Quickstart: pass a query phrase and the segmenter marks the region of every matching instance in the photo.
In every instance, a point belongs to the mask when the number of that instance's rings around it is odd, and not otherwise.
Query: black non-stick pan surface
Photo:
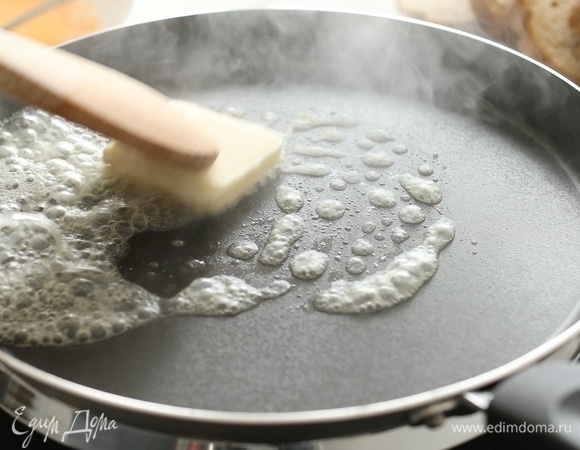
[[[232,209],[219,216],[169,232],[138,235],[119,265],[130,280],[169,300],[194,278],[177,272],[184,257],[205,261],[203,276],[231,273],[263,288],[275,279],[292,282],[291,292],[234,317],[175,317],[153,322],[119,336],[98,343],[68,347],[10,348],[14,355],[35,366],[69,380],[115,394],[172,405],[224,411],[277,412],[315,410],[367,404],[416,394],[485,373],[530,351],[572,323],[580,294],[580,196],[577,185],[580,172],[580,95],[575,87],[551,72],[506,49],[469,36],[421,24],[378,17],[326,12],[248,11],[211,14],[165,20],[107,32],[67,45],[68,49],[104,63],[143,80],[170,95],[221,110],[237,108],[251,121],[279,115],[272,127],[289,133],[285,158],[290,167],[311,158],[290,153],[296,146],[317,145],[347,153],[328,163],[333,173],[321,178],[282,173]],[[439,271],[412,299],[385,311],[361,315],[329,314],[312,309],[311,299],[337,279],[355,280],[385,267],[397,254],[420,245],[425,228],[445,216],[457,226],[455,240],[441,253]],[[327,272],[314,282],[292,278],[287,263],[275,270],[253,261],[235,262],[225,256],[227,245],[243,237],[263,246],[273,221],[284,214],[274,202],[275,187],[283,183],[296,187],[304,194],[305,206],[297,214],[304,219],[306,232],[291,252],[315,249],[331,256]],[[398,186],[398,206],[389,210],[370,206],[367,192],[376,187],[396,188],[398,174],[416,174],[418,165],[429,164],[444,198],[436,207],[422,205],[428,216],[422,225],[402,225],[396,213],[409,200]],[[375,145],[396,159],[393,166],[376,170],[381,178],[348,185],[342,192],[328,186],[345,171],[369,172],[359,162],[362,149],[356,145],[369,129],[387,129],[395,140]],[[290,132],[292,121],[304,111],[327,119],[345,114],[359,123],[351,128],[329,127]],[[366,238],[375,247],[363,275],[350,275],[344,269],[356,239]],[[348,207],[342,220],[326,221],[316,215],[315,206],[327,197],[339,200]],[[156,283],[148,283],[149,257],[162,262]],[[393,227],[405,228],[410,239],[397,245],[390,239]],[[345,140],[332,144],[323,132],[338,128]],[[8,116],[12,110],[6,102],[1,114]]]

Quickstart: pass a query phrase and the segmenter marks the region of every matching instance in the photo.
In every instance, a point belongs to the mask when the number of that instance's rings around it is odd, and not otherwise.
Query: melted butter
[[[232,257],[236,259],[243,260],[249,260],[253,258],[259,251],[259,247],[255,242],[248,240],[241,240],[232,243],[228,246],[227,250],[227,254]]]
[[[430,165],[426,164],[421,164],[417,169],[418,173],[423,176],[429,176],[433,174],[434,172],[433,168]]]
[[[261,117],[261,121],[266,125],[272,126],[280,120],[280,116],[277,113],[269,111],[271,112],[265,112]]]
[[[250,285],[240,278],[224,275],[219,275],[209,278],[201,278],[194,280],[190,286],[171,299],[164,300],[162,304],[165,311],[171,315],[232,316],[256,307],[263,301],[281,296],[288,292],[291,288],[290,282],[280,281],[265,289],[258,289]]]
[[[387,153],[381,152],[370,152],[366,153],[360,157],[361,161],[368,166],[373,167],[389,167],[394,164],[394,162]]]
[[[442,199],[442,193],[438,186],[432,181],[406,174],[399,177],[399,182],[404,189],[409,193],[413,199],[428,205],[434,205],[440,203]]]
[[[362,180],[361,174],[358,171],[354,170],[353,170],[345,172],[342,176],[342,178],[346,183],[351,184],[357,184],[361,182]]]
[[[341,158],[345,156],[345,152],[331,148],[320,147],[312,146],[298,146],[291,149],[291,153],[305,156],[320,157],[326,157]]]
[[[250,281],[227,275],[198,278],[172,298],[161,298],[122,278],[115,263],[126,250],[129,238],[146,230],[170,230],[189,222],[192,217],[178,205],[159,198],[154,192],[139,192],[102,176],[101,152],[108,140],[85,129],[39,111],[26,110],[0,128],[0,173],[5,189],[0,192],[0,309],[3,319],[0,329],[0,342],[4,345],[63,345],[98,341],[160,318],[178,315],[234,315],[255,307],[264,301],[284,295],[293,288],[288,281],[278,279],[261,288],[253,286]],[[293,255],[306,228],[302,214],[305,201],[300,178],[288,176],[288,185],[279,185],[275,194],[276,204],[285,215],[275,220],[261,249],[257,242],[244,240],[232,242],[223,252],[239,261],[228,260],[232,267],[245,265],[257,255],[259,263],[276,268],[276,278],[292,277],[310,281],[324,274],[331,261],[341,262],[341,251],[328,255],[310,249]],[[318,185],[309,193],[308,202],[314,201],[318,217],[331,222],[342,218],[347,210],[344,205],[356,202],[351,214],[360,213],[360,195],[367,196],[371,205],[380,208],[396,206],[395,194],[387,189],[371,189],[366,181],[378,181],[392,161],[385,152],[369,152],[361,157],[344,158],[342,171],[333,166],[335,179],[329,182],[334,198],[321,200],[315,196],[325,189]],[[343,266],[347,274],[360,275],[367,271],[367,265],[376,268],[377,248],[383,248],[385,235],[372,221],[361,226],[368,239],[349,240],[352,223],[340,228],[343,247],[350,245],[352,255]],[[323,126],[354,127],[358,122],[346,116],[332,115],[328,117],[307,115],[296,118],[292,126],[304,132]],[[439,188],[430,181],[404,174],[399,181],[410,197],[429,205]],[[329,165],[307,162],[294,157],[280,172],[292,175],[320,177],[333,173]],[[307,158],[337,158],[347,156],[352,149],[338,146],[329,149],[313,146],[296,147],[289,152]],[[202,276],[207,263],[193,255],[182,262],[183,267]],[[147,268],[147,276],[154,280],[160,278],[164,262],[154,259]],[[402,227],[392,229],[391,238],[396,245],[410,237]],[[381,211],[368,209],[371,218],[385,226],[392,225],[392,218],[380,218]],[[384,141],[378,132],[365,135],[368,149]],[[403,207],[399,212],[401,222],[411,223],[416,212]],[[421,247],[434,249],[441,239],[427,236]],[[174,249],[185,249],[189,244],[180,238],[167,243]],[[267,113],[261,121],[273,123],[280,119],[275,113]],[[339,143],[340,130],[327,130],[313,139],[334,133]],[[239,117],[245,114],[244,110],[232,108],[228,112]],[[394,153],[405,154],[406,147],[399,145],[392,149]],[[355,302],[361,291],[357,288],[353,298],[344,301]],[[382,186],[393,178],[384,176]],[[370,171],[361,164],[377,168]]]
[[[342,131],[334,129],[330,129],[332,130],[327,130],[317,136],[311,138],[311,142],[326,142],[335,143],[342,142],[346,140],[346,135]]]
[[[366,136],[369,140],[380,143],[394,140],[394,139],[390,133],[382,129],[371,129],[366,132]]]
[[[191,270],[195,271],[199,271],[205,268],[207,266],[206,265],[205,261],[194,258],[187,261],[186,260],[185,267],[186,267]],[[248,255],[248,253],[243,254],[239,254],[236,249],[232,253],[237,254],[242,257],[238,259],[245,259]],[[246,259],[251,259],[251,257],[250,257]],[[248,250],[246,247],[246,251]]]
[[[354,255],[359,256],[369,256],[373,254],[375,250],[373,245],[368,241],[364,239],[357,239],[355,243],[352,245],[351,250]]]
[[[259,257],[259,262],[265,265],[272,266],[280,266],[289,257],[292,246],[298,239],[302,237],[304,230],[304,222],[302,218],[295,214],[288,214],[276,220],[272,226],[267,241],[262,250]]]
[[[361,139],[356,142],[356,146],[361,149],[364,150],[369,150],[375,147],[376,143],[369,139]]]
[[[381,178],[381,174],[379,172],[373,171],[369,171],[364,174],[365,179],[369,181],[377,181]]]
[[[307,280],[312,280],[321,276],[326,270],[328,265],[329,259],[328,255],[314,250],[309,250],[299,254],[292,258],[289,265],[292,275],[298,279]]]
[[[293,131],[306,131],[325,126],[329,126],[349,128],[356,127],[359,122],[351,117],[346,115],[332,115],[328,117],[324,117],[310,113],[303,113],[295,117],[291,123],[291,127]]]
[[[347,187],[347,182],[341,179],[335,179],[330,182],[329,187],[334,190],[337,191],[344,191]]]
[[[328,199],[320,202],[316,207],[316,212],[319,217],[326,220],[333,221],[342,218],[345,212],[345,207],[340,201],[332,199]]]
[[[405,146],[400,144],[393,146],[392,150],[395,154],[402,155],[408,152],[408,148]]]
[[[381,188],[373,189],[369,194],[369,201],[371,205],[380,208],[387,208],[395,206],[397,202],[395,195],[392,191]]]
[[[391,239],[394,243],[398,245],[401,244],[406,241],[409,237],[409,235],[407,231],[400,227],[397,227],[392,230],[391,235]]]
[[[355,275],[359,275],[363,273],[367,269],[367,265],[363,259],[359,257],[355,256],[348,259],[345,268],[348,273]]]
[[[230,107],[225,108],[223,112],[226,114],[236,118],[241,118],[246,114],[246,110],[245,109],[233,106],[228,106]]]
[[[374,232],[376,229],[376,224],[373,222],[367,222],[363,224],[361,228],[362,228],[363,233],[368,234]]]
[[[441,251],[453,240],[455,233],[455,226],[450,220],[443,218],[428,228],[422,243],[418,246],[399,255],[383,270],[371,275],[360,281],[350,282],[343,280],[333,282],[330,288],[317,295],[313,301],[314,308],[329,313],[352,314],[368,313],[383,310],[410,299],[428,281],[435,275],[439,264],[438,258]]]
[[[315,177],[323,177],[331,173],[331,169],[326,165],[322,164],[310,163],[302,163],[297,165],[284,167],[280,170],[286,174],[295,174],[308,176]]]
[[[401,222],[409,224],[419,224],[423,222],[426,218],[426,214],[423,209],[416,205],[409,205],[402,207],[399,211],[398,215]]]
[[[286,213],[293,213],[299,211],[303,207],[304,203],[304,199],[302,193],[296,189],[286,185],[281,185],[277,187],[275,195],[275,200],[279,208]]]

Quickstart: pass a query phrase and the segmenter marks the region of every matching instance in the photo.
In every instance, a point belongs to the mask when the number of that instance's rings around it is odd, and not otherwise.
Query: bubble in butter
[[[276,189],[275,198],[276,202],[279,208],[283,211],[287,213],[293,213],[298,211],[302,208],[304,204],[304,200],[303,196],[301,192],[289,186],[285,185],[281,185]]]
[[[318,278],[325,272],[328,265],[329,258],[326,254],[313,250],[309,250],[296,255],[290,262],[290,269],[293,276],[299,279],[306,280],[312,280]]]
[[[209,278],[201,278],[194,280],[192,284],[176,296],[163,301],[163,307],[173,315],[199,315],[218,316],[235,315],[254,307],[263,301],[283,295],[290,290],[292,284],[283,280],[274,281],[268,288],[258,289],[236,277],[224,275],[220,275]]]
[[[292,246],[297,240],[301,238],[304,232],[304,222],[302,218],[295,214],[288,214],[276,220],[272,226],[266,243],[259,257],[259,262],[268,266],[280,266],[289,257]]]
[[[423,242],[418,246],[399,255],[383,270],[358,281],[352,282],[341,280],[333,282],[330,288],[321,292],[313,301],[313,305],[318,310],[331,313],[356,314],[374,312],[388,308],[409,299],[429,280],[434,276],[438,268],[438,255],[453,240],[455,233],[454,224],[449,219],[443,218],[427,229]]]

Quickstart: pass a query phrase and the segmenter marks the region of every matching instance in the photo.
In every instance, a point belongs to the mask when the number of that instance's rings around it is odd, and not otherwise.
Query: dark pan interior
[[[361,152],[352,144],[366,128],[383,126],[391,130],[397,141],[409,147],[409,154],[433,164],[445,195],[439,207],[430,210],[427,222],[432,223],[441,214],[452,219],[458,228],[455,240],[442,254],[438,274],[409,301],[387,311],[364,316],[332,315],[311,310],[307,300],[341,273],[338,264],[317,282],[296,283],[295,292],[232,318],[181,317],[162,320],[97,344],[63,348],[9,349],[20,358],[51,373],[102,390],[151,401],[205,409],[237,411],[299,411],[365,404],[414,394],[466,379],[497,367],[529,351],[569,324],[580,296],[578,261],[580,253],[580,197],[577,186],[580,173],[580,95],[577,89],[546,70],[505,49],[460,34],[391,19],[334,13],[275,11],[265,12],[245,11],[178,18],[111,31],[70,44],[67,48],[128,73],[171,95],[220,109],[230,106],[245,108],[248,119],[257,119],[263,111],[276,111],[282,119],[275,126],[284,131],[299,112],[308,111],[327,116],[337,112],[356,117],[362,125],[346,132],[349,151]],[[160,245],[178,236],[199,248],[214,242],[226,243],[241,235],[263,242],[268,227],[251,227],[252,219],[279,217],[281,213],[272,201],[274,186],[286,177],[282,175],[235,208],[203,225],[198,224],[151,238]],[[308,233],[300,243],[300,249],[332,247],[340,232],[306,215]],[[214,264],[208,273],[232,273],[250,277],[255,284],[266,285],[271,281],[271,271],[257,265]],[[384,264],[398,252],[419,244],[422,226],[417,226],[410,240],[398,247],[386,243],[373,262]],[[329,192],[328,179],[303,179],[303,191],[308,200]],[[368,219],[368,208],[353,206],[348,216],[349,226],[357,231]],[[162,256],[171,275],[171,260],[181,256],[172,252]],[[396,170],[412,171],[416,165],[402,161]],[[6,116],[12,111],[7,101],[0,106],[0,115]],[[352,205],[363,194],[352,188]]]

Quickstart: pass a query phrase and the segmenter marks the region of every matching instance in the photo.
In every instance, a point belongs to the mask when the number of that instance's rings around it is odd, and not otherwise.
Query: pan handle
[[[532,367],[499,383],[493,390],[493,397],[487,409],[487,421],[486,434],[472,441],[454,448],[454,450],[473,450],[487,448],[491,445],[495,448],[519,448],[580,449],[580,364],[546,362]]]
[[[512,434],[519,434],[537,444],[542,443],[544,448],[580,449],[580,365],[565,363],[544,363],[524,371],[498,385],[494,391],[494,397],[488,411],[488,420],[490,425],[498,427],[499,432],[503,426],[511,425]]]

